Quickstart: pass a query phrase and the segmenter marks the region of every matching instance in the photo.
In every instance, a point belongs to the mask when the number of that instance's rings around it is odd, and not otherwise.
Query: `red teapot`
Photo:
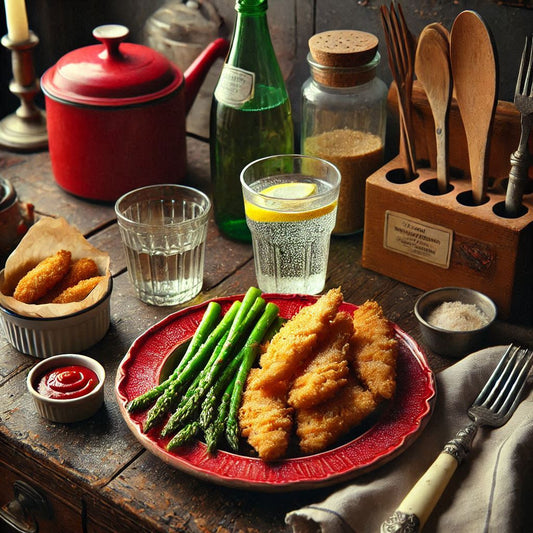
[[[69,52],[42,75],[41,85],[45,98],[50,156],[55,180],[62,188],[75,195],[87,199],[112,202],[129,190],[156,183],[180,183],[184,181],[186,172],[185,118],[209,69],[216,59],[227,54],[229,43],[224,39],[215,39],[199,56],[184,74],[160,53],[146,46],[124,42],[130,31],[122,25],[105,25],[95,28],[93,35],[100,43]]]

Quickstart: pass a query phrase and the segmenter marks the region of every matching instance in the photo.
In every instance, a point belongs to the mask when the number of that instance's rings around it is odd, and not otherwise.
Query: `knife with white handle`
[[[458,432],[455,438],[449,441],[434,462],[416,483],[394,512],[381,526],[381,533],[390,533],[394,532],[413,533],[420,531],[426,522],[457,468],[471,448],[472,441],[477,431],[477,425],[473,423]]]
[[[523,347],[511,344],[504,353],[495,369],[477,397],[467,411],[472,421],[444,446],[443,450],[426,472],[418,481],[391,516],[381,525],[381,533],[401,532],[412,533],[420,531],[426,522],[456,469],[471,449],[473,440],[480,426],[499,427],[505,424],[510,418],[521,400],[521,395],[526,384],[530,369],[533,365],[533,350]]]

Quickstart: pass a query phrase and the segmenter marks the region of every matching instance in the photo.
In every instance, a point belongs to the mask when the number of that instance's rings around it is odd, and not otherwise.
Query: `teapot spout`
[[[226,39],[218,38],[208,45],[188,68],[185,73],[185,111],[189,111],[210,68],[216,59],[225,57],[229,49],[229,43]]]

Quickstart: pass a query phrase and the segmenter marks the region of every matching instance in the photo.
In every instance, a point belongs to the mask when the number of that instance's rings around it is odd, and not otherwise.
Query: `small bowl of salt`
[[[414,312],[418,321],[423,340],[431,350],[438,354],[448,357],[458,358],[482,347],[490,327],[496,318],[497,312],[496,306],[492,300],[481,292],[471,289],[459,287],[444,287],[424,293],[415,303]]]

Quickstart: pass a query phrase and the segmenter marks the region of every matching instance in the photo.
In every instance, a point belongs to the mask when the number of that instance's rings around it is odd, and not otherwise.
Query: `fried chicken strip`
[[[331,290],[320,298],[313,304],[303,308],[287,322],[273,338],[264,354],[260,357],[260,366],[263,370],[258,378],[263,387],[270,388],[279,393],[283,390],[287,392],[291,381],[306,363],[316,347],[327,337],[330,323],[334,318],[342,301],[342,294],[339,288]]]
[[[381,306],[375,301],[367,301],[354,312],[353,316],[355,332],[352,341],[354,348],[354,364],[356,372],[362,382],[375,396],[379,400],[392,398],[396,388],[396,363],[398,351],[398,344],[391,324],[384,316]]]
[[[354,331],[352,317],[347,313],[340,311],[331,323],[328,336],[321,344],[319,349],[306,366],[303,371],[294,381],[290,389],[288,400],[289,405],[295,408],[310,408],[329,399],[342,387],[346,385],[350,369],[348,359],[350,344]]]
[[[39,263],[25,275],[21,279],[18,283],[12,296],[19,301],[30,304],[36,302],[52,289],[55,285],[61,281],[66,274],[70,266],[71,256],[71,252],[64,250],[59,250],[57,253],[43,260]]]
[[[97,264],[93,259],[85,257],[76,260],[72,262],[68,271],[64,278],[50,291],[45,296],[39,300],[38,304],[50,303],[60,294],[68,288],[77,285],[80,281],[98,276],[99,272]]]
[[[243,437],[247,438],[249,443],[257,452],[260,458],[266,461],[273,461],[285,456],[288,447],[293,424],[292,409],[287,406],[284,393],[281,398],[268,394],[262,389],[258,378],[261,371],[259,368],[253,368],[249,373],[242,403],[239,412],[239,426]]]
[[[341,437],[345,435],[352,429],[359,424],[376,409],[377,403],[371,391],[363,389],[351,374],[348,383],[338,391],[336,395],[326,402],[308,409],[300,409],[296,411],[296,432],[300,442],[300,448],[303,453],[310,454],[322,451],[333,444]]]
[[[51,303],[68,303],[82,301],[104,278],[104,276],[97,276],[88,279],[84,279],[80,281],[75,285],[66,289],[55,298]]]

